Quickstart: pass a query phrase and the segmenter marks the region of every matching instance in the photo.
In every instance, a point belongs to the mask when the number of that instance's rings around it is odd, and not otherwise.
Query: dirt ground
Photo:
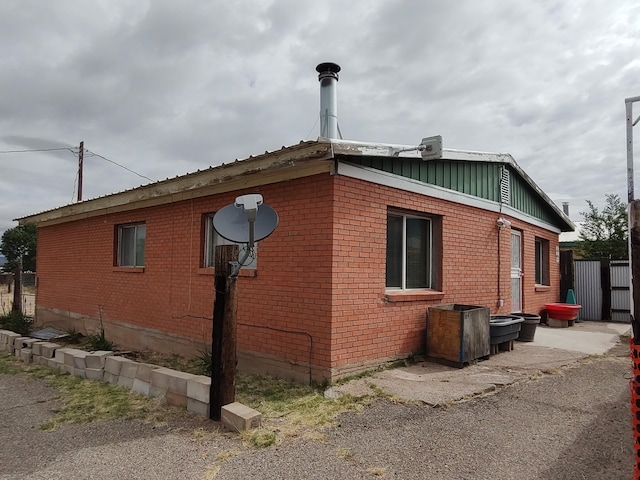
[[[13,285],[11,286],[10,293],[8,285],[0,285],[0,316],[10,312],[12,308],[14,295]],[[35,316],[35,296],[36,292],[33,287],[24,287],[22,294],[23,313],[30,316]]]

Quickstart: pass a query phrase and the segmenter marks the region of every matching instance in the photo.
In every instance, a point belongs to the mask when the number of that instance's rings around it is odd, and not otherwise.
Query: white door
[[[521,232],[513,230],[512,229],[511,234],[511,306],[511,312],[522,312],[522,247]]]

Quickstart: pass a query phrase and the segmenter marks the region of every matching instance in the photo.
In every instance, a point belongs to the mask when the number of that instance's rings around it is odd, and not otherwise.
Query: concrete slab
[[[344,394],[361,395],[373,394],[380,388],[386,393],[405,400],[422,402],[431,405],[443,405],[493,391],[500,387],[543,373],[548,373],[574,363],[587,356],[604,354],[620,341],[619,336],[630,332],[630,325],[598,322],[582,322],[565,329],[556,329],[542,325],[538,326],[533,342],[515,342],[514,350],[497,353],[486,360],[459,369],[443,365],[430,361],[423,361],[407,367],[382,371],[373,375],[332,387],[325,392],[325,396],[334,397]]]
[[[630,325],[624,324],[589,322],[579,322],[568,328],[558,329],[543,325],[539,325],[536,330],[533,344],[537,346],[542,346],[578,352],[590,355],[601,355],[605,353],[617,343],[620,336],[630,332],[631,328]]]

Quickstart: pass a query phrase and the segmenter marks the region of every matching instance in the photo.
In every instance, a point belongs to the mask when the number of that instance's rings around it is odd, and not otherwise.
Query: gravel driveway
[[[628,389],[629,370],[628,347],[620,346],[610,356],[593,359],[539,379],[507,387],[494,394],[444,408],[379,401],[361,414],[346,414],[340,417],[340,425],[327,430],[325,440],[294,440],[261,451],[244,447],[236,435],[216,433],[215,424],[187,415],[178,415],[163,426],[121,421],[64,426],[52,432],[41,432],[37,426],[50,417],[56,406],[56,392],[22,376],[0,375],[0,479],[250,479],[361,479],[384,478],[413,479],[545,479],[550,480],[573,479],[615,480],[631,478],[634,457]]]

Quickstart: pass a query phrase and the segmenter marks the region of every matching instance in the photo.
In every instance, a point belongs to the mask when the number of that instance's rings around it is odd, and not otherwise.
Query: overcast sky
[[[318,137],[319,87],[315,65],[328,60],[342,66],[338,85],[339,123],[344,139],[417,145],[424,136],[442,134],[444,148],[509,153],[556,203],[570,202],[572,220],[580,220],[588,198],[601,208],[606,193],[617,193],[626,202],[625,98],[640,95],[640,4],[635,0],[545,1],[451,0],[322,0],[147,1],[137,0],[0,0],[0,151],[59,148],[70,150],[0,154],[0,232],[17,224],[12,219],[74,202],[77,189],[77,148],[81,139],[88,150],[138,173],[141,177],[96,155],[85,153],[83,198],[87,199],[123,190],[154,181],[225,163]],[[634,117],[640,116],[640,102],[635,104]],[[640,159],[640,142],[636,142],[636,158]],[[636,178],[640,198],[640,174]]]

